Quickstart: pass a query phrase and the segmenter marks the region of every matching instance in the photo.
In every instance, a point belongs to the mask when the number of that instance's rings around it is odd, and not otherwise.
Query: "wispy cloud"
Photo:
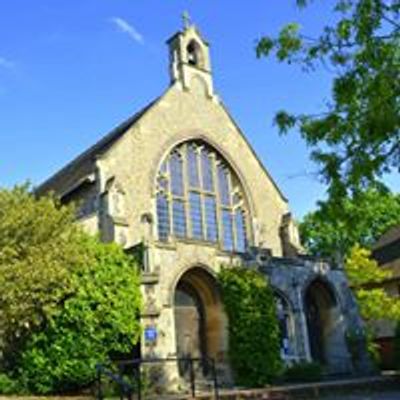
[[[136,28],[124,19],[119,17],[112,17],[110,20],[117,28],[119,30],[122,32],[127,34],[133,40],[137,43],[142,44],[144,43],[144,39],[142,35],[136,29]]]
[[[1,67],[5,68],[10,69],[14,67],[15,66],[14,62],[11,61],[5,58],[0,56],[0,69]]]

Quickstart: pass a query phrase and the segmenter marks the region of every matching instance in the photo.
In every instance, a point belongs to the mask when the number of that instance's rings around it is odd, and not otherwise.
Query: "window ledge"
[[[182,238],[172,237],[165,241],[158,240],[154,243],[156,243],[157,247],[160,247],[173,250],[177,250],[177,243],[181,243],[189,245],[193,245],[212,248],[216,250],[219,254],[224,255],[235,256],[239,256],[243,257],[248,251],[240,252],[233,250],[232,251],[223,249],[220,242],[214,242],[203,240],[188,238]]]

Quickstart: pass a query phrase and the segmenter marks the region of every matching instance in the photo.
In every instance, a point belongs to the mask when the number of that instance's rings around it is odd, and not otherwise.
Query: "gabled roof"
[[[54,190],[54,183],[61,179],[73,170],[81,170],[83,175],[93,172],[94,164],[95,159],[100,155],[105,153],[113,144],[147,112],[160,98],[160,97],[151,102],[139,111],[127,119],[107,134],[100,140],[88,149],[79,155],[60,170],[53,175],[35,189],[35,193],[41,195],[51,189]]]
[[[274,187],[277,191],[281,197],[283,201],[288,202],[288,200],[279,187],[272,176],[271,176],[266,167],[262,162],[258,155],[255,151],[242,130],[233,117],[230,113],[228,109],[221,99],[219,99],[220,104],[222,108],[225,112],[228,117],[236,128],[239,133],[242,137],[252,153],[261,168],[265,173],[271,182]]]
[[[394,226],[381,236],[377,243],[373,246],[372,257],[377,261],[379,265],[384,265],[389,264],[397,260],[400,260],[400,225],[396,225],[398,226]]]
[[[193,29],[197,35],[203,42],[207,47],[209,47],[209,43],[205,38],[204,36],[200,31],[195,25],[191,25],[189,29]],[[167,45],[168,44],[177,38],[178,36],[183,35],[185,34],[185,30],[181,31],[182,30],[176,32],[176,33],[166,40]]]
[[[373,247],[375,249],[381,248],[398,240],[400,240],[400,225],[396,225],[391,228],[382,235],[377,242]]]

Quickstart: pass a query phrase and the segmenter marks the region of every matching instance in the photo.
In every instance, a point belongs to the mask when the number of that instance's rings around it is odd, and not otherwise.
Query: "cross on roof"
[[[184,11],[182,15],[183,25],[185,29],[189,28],[191,24],[191,19],[189,14],[188,11]]]

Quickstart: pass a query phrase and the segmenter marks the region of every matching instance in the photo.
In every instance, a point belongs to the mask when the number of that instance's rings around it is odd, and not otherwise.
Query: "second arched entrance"
[[[335,293],[328,283],[322,280],[317,279],[308,286],[306,291],[304,300],[307,319],[307,327],[309,339],[309,346],[312,359],[317,362],[328,367],[334,367],[345,363],[345,359],[344,354],[340,354],[345,347],[343,325],[338,302]]]

